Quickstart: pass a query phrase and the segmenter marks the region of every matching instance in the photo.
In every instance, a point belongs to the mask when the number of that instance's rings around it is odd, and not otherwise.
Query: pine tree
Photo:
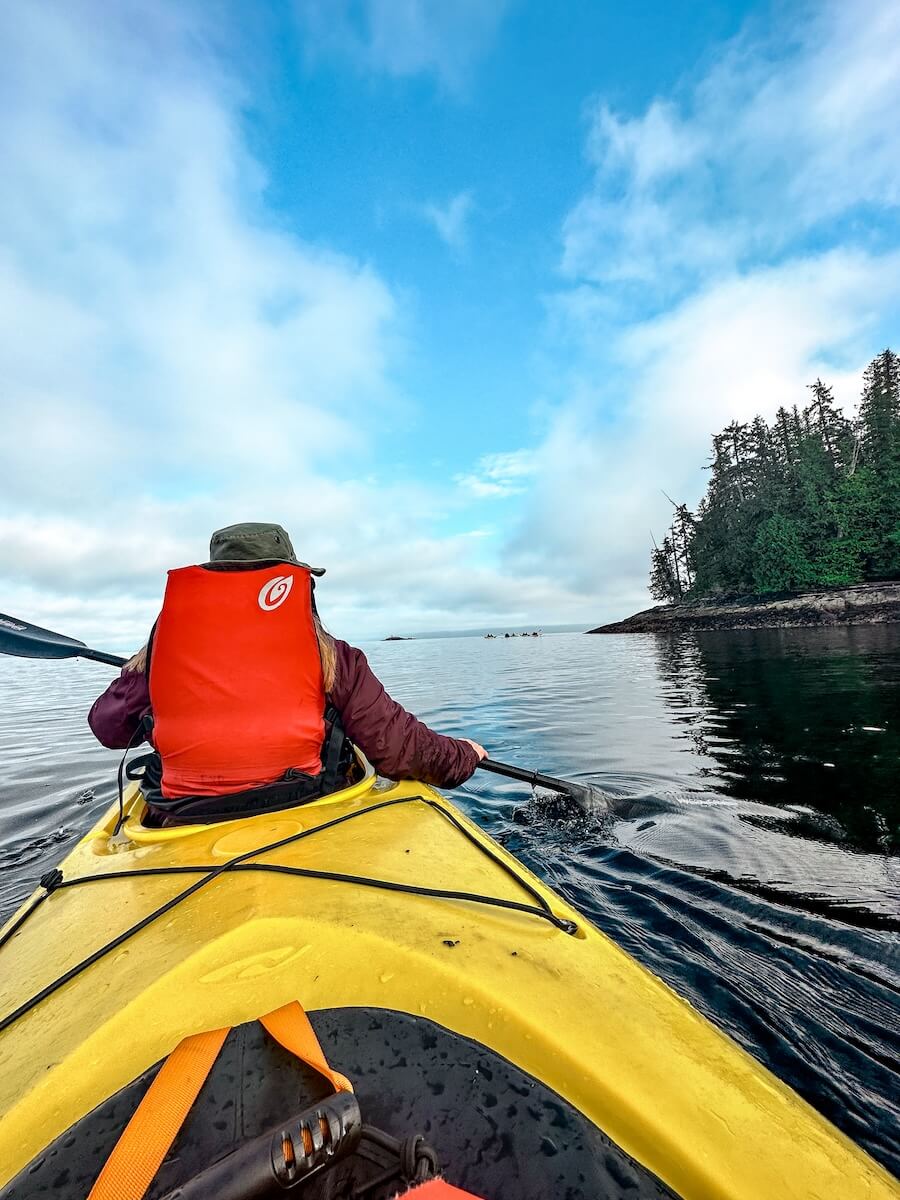
[[[879,482],[877,508],[875,519],[878,547],[870,557],[868,572],[874,578],[893,577],[900,573],[900,435],[900,358],[887,348],[874,359],[864,374],[864,387],[859,409],[858,426],[862,462],[872,470]]]
[[[654,600],[666,600],[674,602],[682,599],[683,592],[673,562],[670,542],[667,538],[662,541],[662,546],[654,546],[653,551],[650,555],[650,593]]]
[[[894,459],[900,440],[900,358],[887,348],[870,363],[864,374],[864,387],[859,409],[858,423],[864,461],[877,470],[883,469]]]
[[[782,472],[786,475],[792,471],[796,460],[796,443],[790,415],[783,406],[778,409],[772,435],[782,468]]]
[[[688,509],[686,504],[682,503],[675,508],[675,516],[672,527],[672,535],[673,545],[681,564],[686,591],[690,591],[694,582],[694,574],[691,561],[691,547],[695,530],[695,525],[693,516]]]
[[[826,456],[833,470],[837,472],[846,467],[852,448],[851,425],[835,407],[833,389],[818,379],[808,387],[813,395],[810,403],[804,411],[809,431],[819,437]]]
[[[698,507],[691,549],[691,559],[694,576],[694,591],[700,595],[708,595],[729,590],[730,585],[727,560],[728,531],[724,504],[717,504],[708,493]]]
[[[656,545],[651,553],[651,569],[649,589],[653,598],[657,600],[673,602],[677,597],[675,582],[671,572],[669,561],[664,551]]]
[[[694,516],[685,505],[674,505],[674,521],[661,547],[654,547],[650,588],[658,599],[680,600],[684,596],[755,590],[763,592],[852,584],[863,579],[900,578],[900,357],[886,349],[867,367],[857,421],[850,423],[836,406],[832,389],[819,378],[810,386],[811,398],[805,409],[780,407],[770,428],[760,416],[747,425],[734,421],[714,437],[708,486]]]
[[[755,541],[753,577],[756,591],[762,593],[803,589],[814,582],[815,574],[804,548],[800,527],[796,521],[780,513],[767,517],[758,530]]]

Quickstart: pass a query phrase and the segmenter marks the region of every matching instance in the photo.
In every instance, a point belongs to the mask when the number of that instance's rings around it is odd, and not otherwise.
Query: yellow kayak
[[[876,1200],[898,1195],[897,1185],[883,1169],[800,1098],[564,902],[438,793],[418,783],[386,784],[367,769],[364,779],[344,791],[294,809],[216,824],[154,829],[143,826],[144,803],[136,784],[125,793],[125,819],[117,833],[117,806],[90,831],[7,925],[0,958],[0,1198],[30,1196],[57,1180],[53,1196],[87,1195],[94,1146],[109,1146],[117,1103],[187,1036],[225,1026],[250,1030],[261,1015],[297,1000],[307,1011],[332,1066],[350,1078],[362,1107],[395,1128],[425,1130],[448,1181],[489,1200],[535,1197],[680,1197],[684,1200]],[[246,1060],[266,1035],[244,1033],[236,1088],[220,1105],[234,1141],[233,1103],[238,1094],[245,1129],[252,1125],[251,1099],[272,1087],[275,1071],[256,1071]],[[190,1160],[188,1125],[180,1162]]]

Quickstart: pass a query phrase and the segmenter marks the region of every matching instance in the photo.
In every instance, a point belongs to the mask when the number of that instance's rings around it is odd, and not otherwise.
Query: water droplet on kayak
[[[471,1006],[474,1002],[472,997],[465,996],[462,1001],[464,1006]]]
[[[386,983],[393,978],[394,974],[393,972],[382,972],[379,977],[381,983]]]

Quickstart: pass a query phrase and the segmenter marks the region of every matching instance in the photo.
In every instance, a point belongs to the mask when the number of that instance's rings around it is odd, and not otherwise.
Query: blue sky
[[[728,421],[804,400],[804,385],[821,373],[851,407],[865,361],[896,336],[900,299],[899,8],[888,0],[828,4],[531,2],[524,0],[306,0],[248,3],[19,2],[0,12],[0,145],[7,183],[0,198],[0,396],[7,435],[0,447],[0,565],[5,609],[113,647],[137,645],[159,604],[166,567],[203,559],[210,529],[240,519],[281,520],[304,555],[329,567],[321,605],[335,632],[353,638],[448,627],[605,620],[644,606],[649,533],[668,523],[667,493],[697,503],[710,435]]]

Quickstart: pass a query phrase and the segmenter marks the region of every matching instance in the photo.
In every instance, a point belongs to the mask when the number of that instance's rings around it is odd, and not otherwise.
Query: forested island
[[[818,378],[810,387],[810,399],[804,407],[780,408],[770,425],[760,415],[745,425],[734,421],[714,437],[707,492],[693,513],[686,504],[674,504],[674,522],[661,542],[651,550],[650,595],[667,604],[590,632],[620,632],[679,626],[698,628],[900,620],[900,582],[900,549],[900,357],[887,348],[867,366],[857,413],[849,419],[836,406],[831,388]]]

